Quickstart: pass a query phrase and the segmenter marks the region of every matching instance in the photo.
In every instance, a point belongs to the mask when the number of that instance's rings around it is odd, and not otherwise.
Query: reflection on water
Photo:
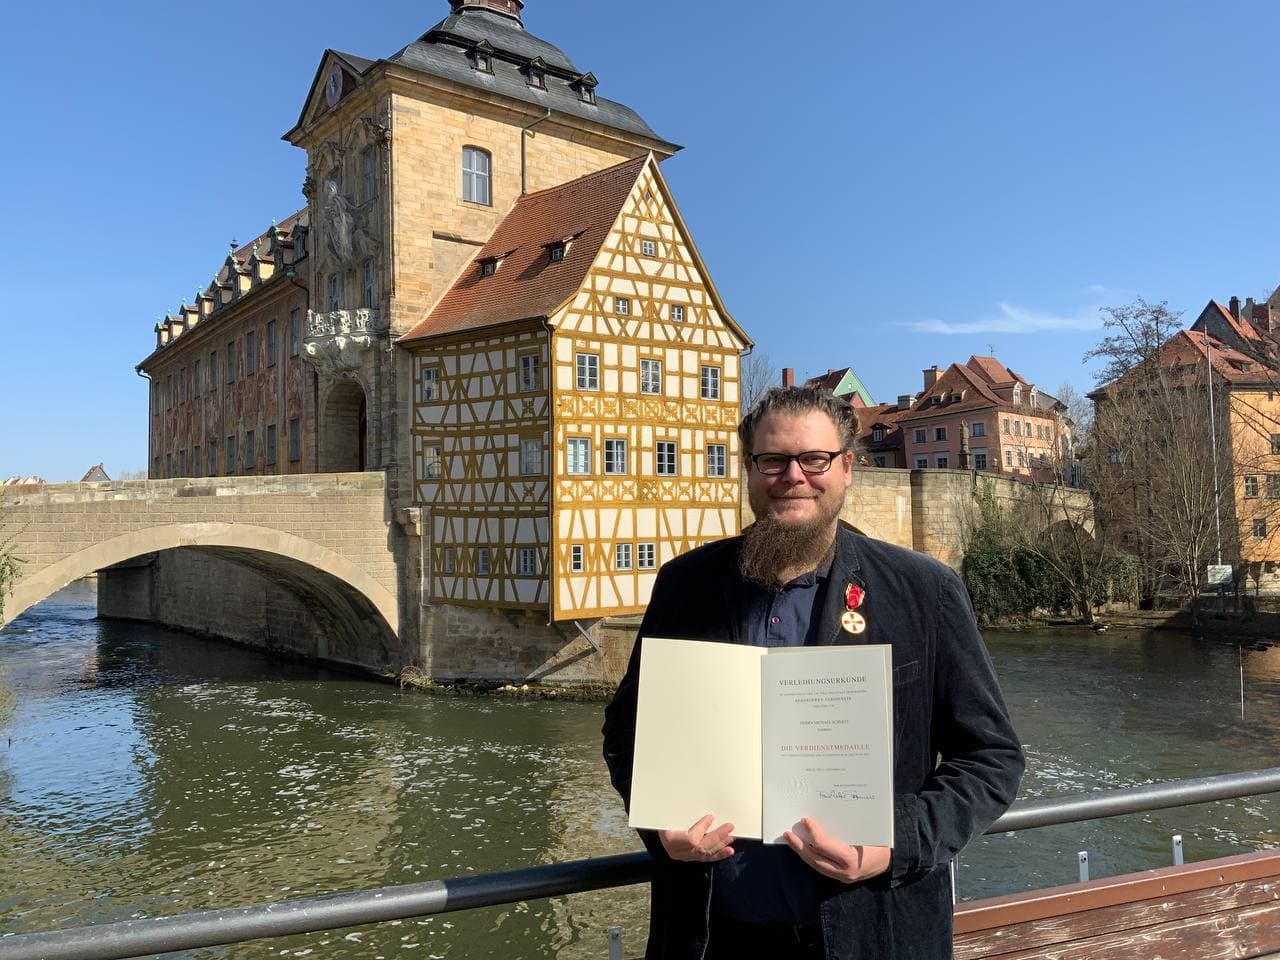
[[[142,625],[96,622],[91,591],[77,586],[22,616],[0,634],[0,683],[16,695],[16,708],[0,739],[0,933],[272,900],[511,868],[636,849],[599,757],[600,705],[430,698]],[[1246,653],[1246,719],[1241,721],[1236,649],[1192,640],[1062,631],[988,637],[1030,764],[1022,794],[1031,797],[1274,765],[1280,712],[1280,659],[1275,651]],[[316,954],[335,957],[476,956],[585,958],[604,956],[607,926],[622,923],[632,952],[642,944],[647,902],[644,889],[628,889],[197,952],[192,956],[240,958]],[[1274,800],[1256,799],[982,839],[961,858],[960,893],[965,898],[1073,881],[1077,850],[1089,849],[1094,876],[1168,864],[1170,834],[1181,833],[1189,860],[1276,844]]]

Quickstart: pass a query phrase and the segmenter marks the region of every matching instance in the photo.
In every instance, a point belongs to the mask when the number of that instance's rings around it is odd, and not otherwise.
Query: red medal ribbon
[[[865,596],[865,589],[859,585],[853,584],[846,584],[845,599],[847,610],[855,610],[860,607]]]

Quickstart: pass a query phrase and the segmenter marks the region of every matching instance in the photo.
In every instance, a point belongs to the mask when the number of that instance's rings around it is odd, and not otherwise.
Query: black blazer
[[[946,865],[1011,804],[1023,771],[1024,760],[962,582],[953,570],[923,554],[863,537],[841,523],[818,637],[821,644],[882,643],[893,647],[895,842],[889,873],[853,886],[823,879],[820,913],[828,958],[927,960],[951,957],[951,897]],[[604,755],[615,788],[629,805],[640,648],[645,635],[739,643],[745,629],[737,564],[740,537],[702,546],[669,562],[660,570],[627,670],[604,716]],[[671,862],[654,833],[639,832],[655,861],[647,958],[701,958],[706,946],[712,872],[708,865]],[[861,608],[868,627],[860,636],[843,631],[839,620],[845,609],[845,585],[853,582],[866,590]]]

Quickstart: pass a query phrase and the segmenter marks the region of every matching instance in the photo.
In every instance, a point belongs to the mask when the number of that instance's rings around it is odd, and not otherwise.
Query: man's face
[[[748,500],[756,517],[769,516],[780,524],[801,525],[836,521],[852,478],[852,453],[847,451],[834,459],[826,474],[805,474],[796,461],[791,461],[783,473],[773,476],[763,475],[751,464],[748,474]],[[836,451],[841,445],[837,427],[825,413],[813,411],[799,416],[769,415],[758,424],[753,441],[754,453],[798,454],[810,451]]]

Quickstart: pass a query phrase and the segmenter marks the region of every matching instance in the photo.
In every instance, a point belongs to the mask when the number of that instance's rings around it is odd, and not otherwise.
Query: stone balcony
[[[338,376],[359,369],[365,355],[387,331],[387,326],[377,309],[360,308],[325,312],[308,311],[306,335],[303,346],[305,358],[322,372],[330,376]]]

